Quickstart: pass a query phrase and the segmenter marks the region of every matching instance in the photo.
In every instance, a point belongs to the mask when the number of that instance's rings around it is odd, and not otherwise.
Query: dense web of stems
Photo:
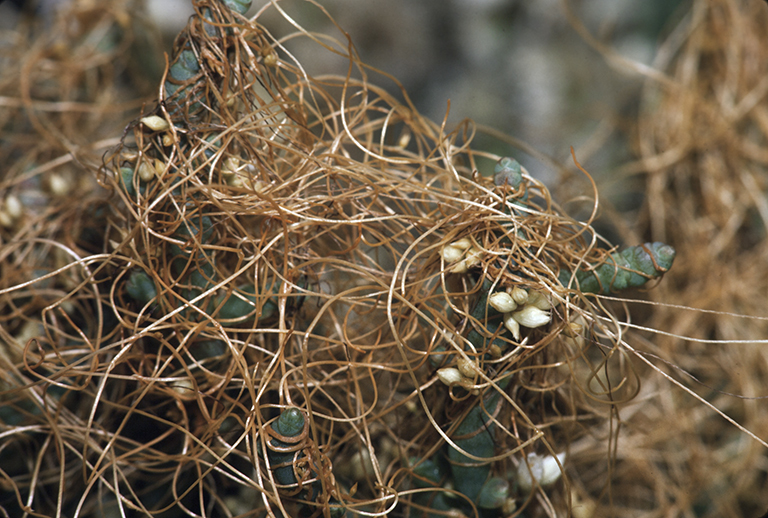
[[[271,3],[250,19],[214,0],[195,0],[196,14],[176,41],[154,102],[114,140],[89,148],[73,140],[103,132],[102,126],[81,127],[88,113],[101,122],[110,116],[97,99],[112,78],[107,61],[83,61],[83,70],[66,69],[82,100],[61,107],[61,121],[40,105],[47,78],[24,74],[20,107],[12,113],[20,135],[55,135],[53,150],[20,137],[13,152],[26,158],[2,180],[5,193],[23,198],[28,217],[4,224],[0,263],[1,383],[0,504],[9,516],[27,511],[30,516],[289,516],[386,515],[420,516],[444,497],[469,513],[484,513],[452,473],[477,466],[512,484],[503,513],[560,516],[585,489],[566,478],[551,488],[519,489],[514,474],[525,468],[529,453],[555,456],[590,436],[608,409],[633,398],[641,387],[622,347],[625,313],[620,305],[605,306],[604,298],[580,292],[576,273],[611,264],[611,249],[586,222],[571,220],[551,201],[547,188],[524,171],[518,183],[493,181],[495,156],[471,148],[474,126],[467,120],[453,130],[420,116],[402,90],[399,100],[376,82],[398,83],[361,63],[348,39],[309,33],[293,22],[280,3]],[[313,45],[348,65],[347,76],[311,75],[290,50],[298,45]],[[500,311],[489,302],[492,293],[507,293],[540,319],[506,323],[513,310]],[[82,27],[122,27],[117,10],[81,14]],[[418,467],[457,454],[461,457],[431,485]],[[295,28],[277,37],[258,22],[265,13],[279,14]],[[75,156],[57,197],[58,156]],[[492,433],[491,456],[470,447],[481,433]],[[445,371],[460,377],[446,385]]]

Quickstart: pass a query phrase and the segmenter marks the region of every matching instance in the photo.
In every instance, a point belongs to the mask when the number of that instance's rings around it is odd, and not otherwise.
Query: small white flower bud
[[[4,210],[0,210],[0,226],[7,228],[12,228],[15,222],[15,219],[8,215],[8,213]]]
[[[156,115],[150,115],[152,116],[143,117],[140,122],[154,131],[164,131],[170,128],[169,123],[163,118]]]
[[[466,260],[461,260],[453,266],[450,270],[451,273],[464,273],[468,271]]]
[[[407,148],[411,140],[412,134],[411,132],[406,130],[402,132],[398,140],[398,147],[402,148],[403,149]]]
[[[273,52],[274,53],[269,53],[263,56],[263,62],[265,66],[271,67],[275,67],[278,63],[278,59],[277,54]]]
[[[474,378],[476,374],[476,368],[475,363],[471,361],[460,357],[457,361],[457,367],[460,372],[464,377],[469,378]]]
[[[23,210],[22,204],[16,196],[10,193],[0,205],[0,226],[7,228],[13,227],[15,222],[19,219],[22,214]]]
[[[517,304],[509,294],[505,292],[498,292],[491,295],[488,300],[490,305],[496,310],[502,313],[508,313],[517,309]]]
[[[232,90],[228,91],[224,98],[225,101],[225,105],[229,108],[231,108],[235,106],[237,100],[236,95]]]
[[[585,343],[585,338],[583,334],[585,330],[584,321],[581,316],[577,316],[575,320],[567,323],[563,331],[566,338],[569,342],[579,349],[583,348]]]
[[[154,165],[151,165],[146,162],[141,162],[138,168],[138,174],[141,179],[145,182],[149,182],[151,180],[155,177],[155,170]]]
[[[13,194],[9,194],[4,200],[3,209],[12,219],[18,219],[22,214],[23,208],[21,203],[18,197]]]
[[[542,310],[548,310],[552,308],[552,304],[550,302],[543,293],[535,291],[531,291],[528,296],[527,304],[534,306]]]
[[[158,159],[153,159],[154,169],[155,169],[155,173],[158,178],[162,177],[165,171],[165,163]]]
[[[557,459],[552,456],[540,456],[531,452],[528,456],[528,463],[522,462],[518,465],[517,472],[517,479],[518,487],[525,492],[530,492],[534,485],[534,481],[541,486],[547,486],[552,484],[560,478],[561,474],[561,469],[558,461],[563,464],[566,457],[565,453],[561,453],[557,455]]]
[[[365,480],[366,476],[373,477],[375,473],[370,454],[367,449],[361,449],[353,454],[349,461],[350,475],[353,480]]]
[[[172,385],[173,390],[178,394],[184,398],[188,398],[196,393],[196,389],[194,384],[190,378],[186,377],[187,378],[181,378],[176,380]]]
[[[441,250],[441,255],[443,259],[446,263],[453,263],[460,260],[464,254],[463,250],[453,245],[445,245]]]
[[[507,292],[508,292],[515,302],[520,306],[525,305],[528,299],[528,295],[527,291],[522,288],[516,286],[516,287],[512,288],[508,288]]]
[[[438,378],[446,385],[451,386],[449,385],[457,384],[461,383],[464,379],[461,373],[457,368],[451,367],[446,367],[444,368],[438,369],[437,374]]]
[[[222,172],[226,175],[231,175],[236,173],[239,167],[240,163],[238,158],[234,157],[228,157],[224,162],[222,166]]]
[[[520,328],[520,324],[515,319],[512,313],[508,313],[504,315],[504,326],[510,331],[513,336],[515,340],[519,342],[521,338]]]
[[[252,184],[251,180],[244,175],[240,174],[228,174],[225,172],[224,176],[227,184],[234,188],[241,189],[251,188]]]
[[[547,312],[540,309],[534,306],[526,306],[522,309],[512,314],[513,317],[521,326],[529,328],[536,328],[548,324],[551,320],[551,315]]]
[[[580,323],[574,322],[569,322],[564,329],[565,334],[570,337],[577,337],[581,336],[584,330],[584,325]]]
[[[470,268],[480,263],[483,252],[482,250],[476,247],[472,246],[467,252],[466,258],[465,260],[467,268]]]
[[[470,239],[466,238],[462,238],[450,244],[450,246],[452,246],[462,250],[466,250],[472,246],[472,243]]]
[[[56,172],[52,172],[48,178],[48,186],[50,191],[54,196],[61,197],[67,195],[70,191],[72,187],[72,182],[64,176]]]
[[[513,514],[517,509],[517,502],[515,498],[510,498],[512,497],[506,499],[502,508],[502,513],[506,516]]]

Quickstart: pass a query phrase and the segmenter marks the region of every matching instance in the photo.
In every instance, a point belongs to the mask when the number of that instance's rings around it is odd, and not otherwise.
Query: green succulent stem
[[[437,457],[430,459],[426,459],[413,468],[413,483],[415,487],[421,489],[434,488],[434,491],[416,493],[413,497],[413,502],[418,505],[432,510],[446,512],[454,507],[448,498],[446,492],[442,490],[443,485],[446,481],[448,469],[444,460]],[[442,513],[428,513],[428,518],[440,518],[446,515]],[[412,464],[418,463],[418,459],[412,459]]]
[[[142,305],[145,305],[157,297],[157,290],[154,282],[148,274],[142,270],[134,270],[130,275],[126,284],[126,293],[134,300],[138,302]]]
[[[456,446],[476,457],[489,458],[494,456],[495,446],[494,434],[495,426],[490,417],[495,413],[499,406],[501,394],[498,390],[492,389],[491,393],[473,407],[457,427],[453,434]],[[489,480],[492,464],[488,461],[479,461],[471,458],[450,445],[447,450],[454,487],[471,501],[479,504],[479,498],[482,492],[483,498],[482,502],[485,506],[493,499],[489,494],[492,488],[484,491],[484,487]],[[507,377],[498,384],[499,389],[504,390],[511,379]],[[499,482],[492,482],[496,486]]]
[[[501,317],[499,313],[488,304],[488,300],[493,284],[490,280],[485,279],[481,288],[479,297],[470,314],[472,318],[484,324],[485,331],[488,335],[492,335],[496,330]],[[506,347],[506,343],[502,340],[498,338],[494,338],[491,343],[487,343],[488,339],[483,333],[479,331],[473,326],[467,335],[467,340],[474,346],[477,351],[482,351],[487,349],[490,345],[495,344],[502,348]]]
[[[294,470],[295,459],[304,457],[304,453],[297,446],[299,442],[303,440],[302,435],[306,426],[306,418],[303,411],[295,407],[289,407],[281,412],[280,416],[275,421],[271,423],[271,427],[279,437],[273,437],[267,444],[267,456],[276,481],[281,485],[289,486],[299,483]],[[320,500],[322,492],[322,484],[318,479],[305,491],[303,499],[315,502]],[[327,501],[330,506],[330,514],[332,518],[341,518],[347,513],[334,498]],[[305,505],[305,510],[311,514],[317,507]]]
[[[278,419],[271,424],[272,429],[287,440],[274,438],[269,441],[267,454],[275,479],[279,484],[287,486],[298,483],[294,472],[293,461],[297,451],[285,451],[294,448],[297,441],[288,442],[289,440],[300,436],[305,426],[305,416],[298,408],[292,407],[282,411]]]
[[[655,242],[627,248],[622,251],[610,254],[604,263],[590,268],[578,270],[575,274],[567,270],[561,270],[559,280],[562,285],[575,287],[584,293],[607,294],[634,287],[641,287],[651,280],[659,277],[671,268],[676,253],[673,247],[660,242]]]

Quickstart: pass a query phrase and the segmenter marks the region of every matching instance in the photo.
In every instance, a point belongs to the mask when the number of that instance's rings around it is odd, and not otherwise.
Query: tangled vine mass
[[[574,221],[557,208],[546,189],[514,161],[472,149],[473,124],[467,121],[452,131],[419,115],[403,91],[403,102],[373,83],[350,43],[297,30],[279,38],[258,22],[262,12],[246,19],[250,1],[194,0],[196,13],[177,39],[153,107],[134,120],[99,167],[86,169],[101,186],[55,218],[41,213],[30,226],[13,217],[3,229],[0,313],[2,319],[0,503],[6,515],[53,516],[446,516],[554,515],[570,505],[579,488],[569,489],[570,447],[588,433],[583,422],[603,418],[596,404],[631,397],[632,371],[620,365],[608,377],[595,374],[620,352],[620,331],[602,296],[645,284],[671,268],[675,250],[658,242],[617,250],[601,240],[588,223]],[[289,50],[299,40],[348,62],[347,76],[312,76]],[[10,179],[5,212],[23,181]],[[291,18],[274,2],[264,8]]]

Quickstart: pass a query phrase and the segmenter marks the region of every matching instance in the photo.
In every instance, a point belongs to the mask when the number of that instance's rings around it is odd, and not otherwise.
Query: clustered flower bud
[[[439,380],[444,384],[448,386],[459,385],[474,394],[478,391],[473,388],[477,374],[478,367],[473,361],[463,358],[459,358],[455,367],[446,367],[438,369],[437,374]]]
[[[493,294],[489,298],[489,303],[493,308],[502,313],[508,313],[513,311],[517,308],[517,304],[509,294],[504,292],[498,292]]]
[[[489,296],[489,304],[496,310],[503,314],[503,325],[508,329],[515,339],[519,341],[521,337],[520,327],[535,328],[548,324],[552,319],[549,310],[552,306],[548,299],[541,293],[533,291],[529,293],[520,287],[509,288],[506,292],[496,292]]]
[[[535,306],[527,305],[520,310],[514,313],[513,312],[513,317],[521,326],[529,328],[535,328],[540,327],[549,323],[551,319],[551,316],[548,311],[544,311]]]
[[[442,247],[440,253],[443,260],[447,263],[452,265],[449,270],[452,273],[464,273],[470,268],[479,264],[482,257],[482,250],[474,245],[468,238],[462,238]]]

